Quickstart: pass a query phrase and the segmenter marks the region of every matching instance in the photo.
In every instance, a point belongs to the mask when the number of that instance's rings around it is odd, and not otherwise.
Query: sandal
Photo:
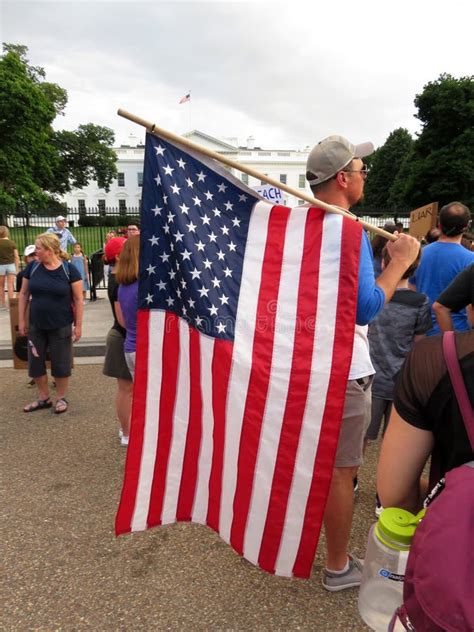
[[[65,413],[68,409],[68,403],[66,399],[65,398],[61,398],[56,401],[54,413],[56,414],[60,414]]]
[[[23,412],[28,413],[43,409],[46,409],[52,407],[52,403],[49,397],[45,399],[44,400],[38,399],[23,408]]]

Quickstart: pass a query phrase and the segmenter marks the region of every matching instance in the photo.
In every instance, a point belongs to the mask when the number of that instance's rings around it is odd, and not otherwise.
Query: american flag
[[[294,209],[269,204],[216,163],[148,133],[146,141],[142,214],[137,352],[131,434],[121,500],[116,521],[117,534],[180,521],[191,521],[208,525],[245,558],[269,572],[285,576],[309,577],[316,548],[331,477],[353,345],[361,226],[351,220],[303,205]]]

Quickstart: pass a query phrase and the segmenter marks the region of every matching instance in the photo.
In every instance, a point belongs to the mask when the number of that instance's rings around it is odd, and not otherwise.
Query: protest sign
[[[423,238],[430,229],[436,227],[437,222],[438,204],[439,203],[435,202],[413,210],[410,214],[409,234],[419,239]]]
[[[268,185],[262,185],[250,187],[266,200],[275,204],[284,204],[283,194],[281,190],[271,185],[267,184]]]

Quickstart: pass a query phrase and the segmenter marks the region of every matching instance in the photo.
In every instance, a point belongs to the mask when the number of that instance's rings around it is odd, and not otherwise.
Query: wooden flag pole
[[[381,228],[360,220],[353,214],[348,211],[336,206],[328,204],[301,191],[298,191],[289,186],[278,181],[251,168],[237,162],[208,148],[168,131],[121,108],[116,112],[121,116],[144,127],[151,133],[169,140],[182,146],[201,153],[230,167],[236,169],[286,192],[311,204],[332,213],[340,214],[360,223],[364,228],[372,232],[380,235],[392,241],[396,241],[397,237]]]

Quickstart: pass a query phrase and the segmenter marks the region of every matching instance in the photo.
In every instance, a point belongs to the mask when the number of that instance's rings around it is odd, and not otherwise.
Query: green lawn
[[[94,252],[102,248],[104,243],[106,234],[113,228],[109,227],[75,227],[70,230],[74,236],[82,245],[84,253],[89,256]],[[25,228],[21,227],[13,228],[9,228],[10,238],[16,243],[20,257],[22,257],[25,246],[34,243],[36,236],[45,231],[52,224],[42,227],[32,226]],[[113,229],[117,235],[119,229],[114,227]],[[70,245],[67,251],[72,252],[72,248]]]

